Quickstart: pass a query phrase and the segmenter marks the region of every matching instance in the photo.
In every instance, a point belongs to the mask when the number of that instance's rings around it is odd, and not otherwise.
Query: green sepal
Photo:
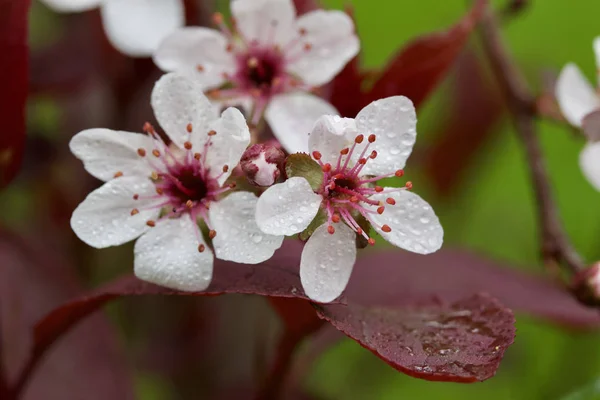
[[[312,189],[315,191],[319,190],[323,182],[323,172],[319,164],[312,159],[308,154],[302,153],[296,153],[288,156],[285,163],[285,171],[288,178],[295,177],[303,177],[308,181]]]
[[[320,208],[315,217],[304,231],[298,234],[299,239],[303,241],[307,241],[317,228],[327,222],[327,217],[326,213],[324,209]]]

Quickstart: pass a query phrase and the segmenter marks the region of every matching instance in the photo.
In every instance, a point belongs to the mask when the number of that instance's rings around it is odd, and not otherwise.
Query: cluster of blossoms
[[[307,91],[332,79],[359,49],[351,18],[340,12],[315,11],[297,18],[291,0],[232,0],[231,5],[235,21],[232,31],[216,16],[221,32],[200,28],[184,28],[167,37],[153,56],[159,66],[170,71],[156,83],[151,98],[152,109],[169,142],[147,122],[143,134],[96,129],[80,132],[70,141],[71,151],[82,160],[86,171],[106,183],[87,197],[74,212],[70,223],[77,236],[96,249],[118,245],[136,239],[134,273],[141,279],[178,290],[199,291],[206,289],[212,280],[213,257],[250,265],[269,260],[287,236],[298,234],[307,241],[300,260],[300,278],[307,295],[317,302],[330,302],[339,296],[347,286],[359,246],[376,243],[371,228],[392,244],[409,251],[427,255],[442,246],[443,230],[431,206],[412,191],[411,181],[400,187],[379,187],[380,179],[400,177],[416,139],[416,112],[410,99],[400,96],[378,100],[365,107],[355,119],[339,117],[331,105]],[[253,125],[264,116],[289,155],[260,143],[249,148],[252,136],[247,120]],[[256,188],[253,192],[236,190],[236,180],[245,174]],[[219,115],[218,109],[249,100],[248,119],[236,108],[227,108]]]

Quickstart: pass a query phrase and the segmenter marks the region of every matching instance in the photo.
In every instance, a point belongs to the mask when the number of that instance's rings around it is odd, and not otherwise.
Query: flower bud
[[[596,307],[600,306],[600,262],[597,262],[590,267],[580,272],[573,278],[572,285],[572,290],[580,302],[586,305]]]
[[[266,187],[274,184],[280,176],[285,158],[284,154],[280,149],[270,145],[260,144],[255,144],[248,148],[244,153],[241,159],[240,164],[242,171],[247,178],[253,185]]]

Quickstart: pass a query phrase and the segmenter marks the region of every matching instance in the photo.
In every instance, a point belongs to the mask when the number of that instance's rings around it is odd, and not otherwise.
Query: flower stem
[[[558,210],[554,201],[545,163],[537,136],[535,123],[538,116],[535,97],[529,89],[522,75],[515,66],[504,46],[501,39],[497,19],[488,5],[480,25],[480,31],[483,48],[489,59],[491,66],[504,93],[519,137],[524,147],[529,168],[537,205],[541,236],[541,253],[544,260],[547,264],[554,263],[566,266],[570,272],[574,274],[586,267],[583,261],[571,244],[560,221]]]

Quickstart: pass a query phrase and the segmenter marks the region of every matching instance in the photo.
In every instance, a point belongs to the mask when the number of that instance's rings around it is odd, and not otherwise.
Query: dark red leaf
[[[423,306],[411,306],[388,308],[336,305],[316,306],[320,316],[328,320],[337,328],[398,370],[409,375],[422,379],[438,381],[469,382],[482,381],[493,376],[503,356],[505,350],[513,343],[515,335],[514,317],[511,311],[492,298],[486,295],[477,295],[450,305],[434,304]]]
[[[442,195],[449,195],[459,182],[462,175],[477,155],[482,146],[491,138],[495,125],[502,113],[502,104],[501,97],[486,78],[480,62],[472,52],[466,52],[460,58],[454,76],[453,85],[450,96],[446,98],[445,117],[438,127],[439,132],[433,133],[437,140],[428,153],[424,161],[424,168],[428,173],[437,192]]]
[[[403,95],[408,97],[418,106],[436,86],[453,64],[467,42],[469,36],[482,14],[485,2],[484,0],[478,0],[471,11],[456,24],[447,31],[421,36],[404,48],[391,60],[366,96],[366,104],[381,98],[397,95]]]
[[[67,263],[47,244],[48,238],[44,238],[44,244],[26,242],[21,238],[6,232],[0,232],[0,323],[4,349],[3,360],[6,364],[11,382],[15,382],[20,372],[24,367],[33,346],[30,329],[39,318],[61,303],[81,293],[79,285]],[[119,347],[116,333],[103,315],[98,314],[68,334],[62,342],[50,351],[44,359],[40,361],[38,374],[24,388],[21,398],[25,400],[102,399],[130,399],[134,398],[133,385],[126,360]]]
[[[392,250],[375,253],[359,258],[352,275],[346,292],[348,302],[369,306],[387,306],[408,305],[427,300],[434,296],[446,302],[451,303],[476,293],[484,292],[491,295],[516,312],[521,312],[573,327],[588,328],[600,326],[600,317],[597,312],[578,303],[566,289],[543,277],[534,276],[463,250],[451,249],[443,249],[435,253],[425,256],[398,250]]]
[[[316,331],[323,325],[324,321],[317,317],[312,306],[307,301],[300,299],[295,299],[271,297],[269,299],[270,303],[277,313],[283,322],[287,331],[291,332],[295,335],[301,337],[307,336]]]
[[[297,12],[298,15],[301,15],[311,11],[313,11],[319,8],[320,8],[317,0],[294,0],[294,2]]]
[[[0,121],[2,121],[3,133],[0,137],[0,187],[7,185],[17,175],[22,159],[26,134],[25,110],[28,88],[28,64],[27,25],[30,0],[0,0],[0,61]]]

